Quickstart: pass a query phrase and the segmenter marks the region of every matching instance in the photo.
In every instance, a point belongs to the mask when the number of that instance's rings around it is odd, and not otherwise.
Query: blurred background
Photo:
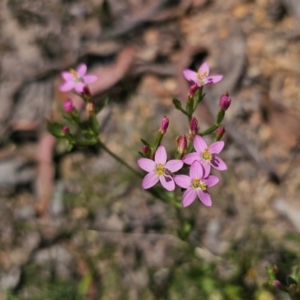
[[[138,299],[233,300],[239,299],[284,300],[285,296],[263,285],[267,278],[265,267],[275,264],[288,274],[299,264],[300,226],[300,165],[299,152],[300,124],[299,87],[300,35],[300,4],[298,0],[84,0],[2,0],[0,6],[0,299],[61,300]],[[211,74],[224,74],[224,79],[218,84],[205,88],[205,101],[196,114],[201,130],[210,125],[217,109],[220,95],[228,90],[233,102],[226,114],[226,146],[220,157],[228,164],[228,171],[219,173],[220,183],[211,190],[213,205],[210,209],[197,201],[183,212],[195,225],[189,237],[192,248],[176,237],[178,221],[172,208],[141,189],[141,182],[96,147],[76,148],[69,152],[64,142],[57,142],[46,130],[46,119],[62,120],[61,106],[66,97],[71,96],[79,109],[81,101],[71,94],[58,92],[61,71],[86,62],[90,73],[99,75],[99,80],[90,86],[98,104],[109,95],[110,102],[99,115],[102,141],[134,167],[142,145],[139,138],[153,140],[164,114],[170,118],[170,126],[163,142],[169,150],[176,149],[176,136],[189,133],[187,121],[172,105],[173,96],[185,102],[189,86],[182,74],[182,68],[197,69],[204,60],[211,66]]]

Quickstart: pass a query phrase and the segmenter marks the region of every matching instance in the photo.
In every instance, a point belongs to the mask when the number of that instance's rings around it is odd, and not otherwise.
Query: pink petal
[[[195,150],[199,153],[201,153],[208,147],[205,141],[201,136],[197,135],[194,138],[193,143]]]
[[[180,187],[187,189],[188,188],[191,186],[191,178],[189,176],[185,175],[175,175],[174,178],[175,183]]]
[[[72,73],[64,71],[64,72],[61,73],[61,77],[66,81],[72,81],[74,79],[74,75]]]
[[[219,154],[222,150],[223,149],[225,144],[224,141],[220,141],[212,143],[209,147],[211,153],[214,154]]]
[[[66,92],[72,90],[75,86],[75,82],[71,81],[67,81],[69,82],[66,82],[59,87],[59,90],[62,92]]]
[[[142,187],[143,189],[147,189],[153,187],[159,180],[159,176],[157,175],[155,171],[148,173],[144,178],[142,182]]]
[[[184,77],[189,81],[197,82],[198,81],[197,74],[196,72],[188,69],[184,69],[183,72]]]
[[[203,178],[205,178],[209,176],[211,169],[211,161],[207,161],[203,159],[201,159],[200,162],[204,170],[203,174]]]
[[[74,88],[76,92],[81,93],[82,93],[85,86],[85,84],[81,82],[77,82],[76,81],[75,86]]]
[[[168,161],[165,165],[165,169],[166,167],[169,171],[174,172],[175,172],[181,169],[183,165],[183,161],[181,160],[175,159]]]
[[[199,153],[195,152],[193,152],[188,154],[184,157],[182,158],[184,159],[182,159],[184,163],[190,165],[195,161],[200,161],[200,157]]]
[[[87,66],[85,64],[81,64],[77,67],[76,71],[79,76],[79,77],[83,77],[86,73],[87,69]]]
[[[193,179],[201,179],[203,176],[203,168],[202,164],[198,161],[194,161],[191,166],[190,169],[190,177]]]
[[[227,166],[223,160],[217,156],[214,156],[212,161],[211,162],[211,166],[220,171],[222,171],[227,170]]]
[[[151,172],[156,170],[155,169],[156,165],[154,161],[147,158],[139,158],[137,161],[138,164],[140,168],[147,172]]]
[[[223,75],[212,75],[214,76],[210,76],[206,78],[208,82],[211,81],[212,83],[216,83],[220,81],[221,79],[222,81]]]
[[[208,178],[204,179],[201,180],[209,187],[211,187],[215,185],[219,182],[219,178],[216,176],[212,175],[211,174]]]
[[[175,184],[173,178],[170,176],[166,176],[163,175],[159,176],[159,179],[162,185],[165,189],[169,191],[173,191],[175,188]]]
[[[209,67],[207,63],[205,61],[200,67],[198,71],[198,72],[200,75],[201,76],[206,75],[204,76],[208,76],[209,72]]]
[[[182,206],[185,207],[189,206],[195,199],[197,195],[196,189],[195,191],[193,188],[189,188],[184,192],[182,200]]]
[[[200,200],[204,205],[208,206],[212,206],[212,201],[209,193],[207,192],[202,191],[204,190],[198,189],[197,192],[197,194]]]
[[[83,81],[88,84],[88,83],[92,83],[98,80],[98,77],[95,75],[86,75],[84,76],[83,77]]]
[[[167,154],[164,146],[159,146],[156,151],[155,155],[155,159],[154,160],[156,164],[160,164],[158,163],[165,165],[165,164],[167,160]]]

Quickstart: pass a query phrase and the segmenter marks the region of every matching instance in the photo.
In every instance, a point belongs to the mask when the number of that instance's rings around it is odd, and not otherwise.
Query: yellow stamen
[[[212,155],[210,151],[209,152],[209,148],[207,148],[203,151],[202,155],[203,159],[207,161],[211,161],[212,159]]]
[[[206,78],[208,74],[208,73],[207,71],[203,72],[201,75],[200,72],[197,72],[197,75],[196,75],[200,82],[205,82]]]
[[[159,175],[160,176],[165,174],[165,169],[164,165],[159,163],[158,165],[157,163],[156,170],[157,175]]]
[[[76,77],[78,77],[78,75],[76,71],[77,70],[75,70],[71,68],[70,71],[70,73]]]
[[[200,187],[204,192],[207,188],[207,185],[204,183],[199,179],[193,179],[192,184],[194,188],[198,188]]]

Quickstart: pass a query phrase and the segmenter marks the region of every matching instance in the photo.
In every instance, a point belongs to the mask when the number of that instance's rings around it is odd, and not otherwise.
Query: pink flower
[[[223,77],[223,75],[218,75],[208,76],[209,74],[209,67],[207,63],[205,61],[200,67],[197,73],[193,71],[188,69],[184,69],[183,72],[184,77],[188,80],[194,83],[199,87],[207,85],[213,84],[220,81]]]
[[[206,176],[210,173],[211,166],[218,170],[222,171],[227,170],[227,167],[223,160],[219,158],[216,154],[219,154],[222,150],[225,144],[224,141],[219,141],[215,142],[208,146],[205,141],[201,136],[197,135],[193,139],[193,144],[196,151],[188,154],[183,158],[183,163],[190,165],[195,161],[199,161],[203,166]]]
[[[61,73],[61,77],[66,81],[62,84],[59,89],[62,92],[66,92],[75,89],[76,92],[81,93],[82,93],[84,88],[86,84],[95,82],[98,78],[96,75],[86,75],[87,70],[87,66],[84,64],[80,64],[77,68],[76,70],[72,69],[68,72],[65,71]]]
[[[179,186],[186,189],[183,195],[182,199],[182,203],[183,207],[187,207],[194,201],[197,196],[203,204],[207,206],[211,206],[212,204],[211,198],[209,192],[208,194],[207,188],[216,185],[219,181],[219,177],[212,175],[204,178],[205,175],[203,167],[199,161],[194,161],[190,168],[189,176],[185,175],[176,175],[174,178],[175,183]]]
[[[137,162],[140,168],[144,170],[149,173],[144,177],[142,184],[143,189],[147,189],[150,188],[160,181],[160,182],[165,189],[172,192],[175,188],[175,184],[172,175],[172,173],[177,171],[182,168],[183,164],[182,160],[171,160],[167,162],[167,154],[164,146],[159,146],[155,154],[154,161],[150,159],[146,158],[139,158]]]

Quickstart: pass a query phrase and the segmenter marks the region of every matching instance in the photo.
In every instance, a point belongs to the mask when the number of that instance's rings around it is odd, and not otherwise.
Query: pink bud
[[[166,132],[169,125],[169,120],[165,115],[161,123],[161,125],[159,130],[161,134],[165,134],[165,132]]]
[[[71,98],[67,98],[63,104],[63,110],[68,113],[72,112],[74,109],[75,108],[73,102]]]
[[[66,126],[63,126],[62,128],[62,132],[67,135],[68,134],[70,133],[70,129]]]
[[[142,148],[142,153],[146,155],[149,155],[151,152],[151,150],[149,146],[145,145],[143,145]]]
[[[216,137],[220,140],[222,138],[226,131],[225,128],[225,126],[219,126],[217,130],[216,131]]]
[[[179,136],[176,141],[177,141],[177,150],[180,155],[183,155],[185,152],[187,148],[187,138],[184,134],[183,136]]]
[[[273,286],[278,287],[276,288],[280,288],[282,285],[280,281],[278,280],[274,280],[273,282]]]
[[[90,90],[88,86],[84,86],[83,90],[82,94],[83,92],[83,96],[84,98],[87,102],[91,101],[92,97]]]
[[[197,91],[199,87],[198,88],[197,84],[193,83],[195,84],[193,84],[190,86],[188,95],[192,97],[193,96],[194,96]]]
[[[198,132],[198,122],[196,118],[194,117],[193,117],[190,122],[190,132],[194,137]]]
[[[221,110],[226,111],[229,107],[231,103],[231,98],[230,100],[228,92],[224,92],[226,93],[222,94],[219,101],[219,105]]]

